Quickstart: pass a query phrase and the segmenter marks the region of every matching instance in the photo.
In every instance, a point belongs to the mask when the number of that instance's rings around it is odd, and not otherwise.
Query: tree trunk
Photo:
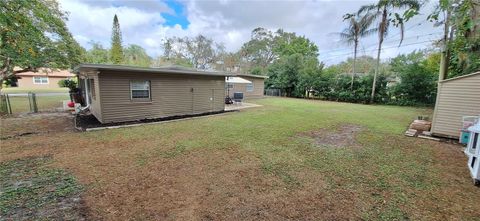
[[[379,72],[380,61],[381,49],[383,41],[383,34],[381,38],[380,36],[380,39],[378,47],[377,58],[376,65],[373,82],[372,87],[372,91],[370,101],[370,103],[374,103],[375,92],[376,88],[376,82],[377,76]]]
[[[355,42],[354,51],[353,67],[352,70],[351,82],[350,89],[353,91],[354,78],[356,73],[356,66],[357,52],[358,42]]]

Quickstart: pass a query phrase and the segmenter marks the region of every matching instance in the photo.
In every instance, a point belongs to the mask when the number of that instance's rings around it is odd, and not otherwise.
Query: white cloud
[[[64,9],[70,12],[69,20],[67,24],[76,39],[84,46],[88,48],[87,42],[92,40],[101,42],[104,46],[109,47],[113,14],[118,14],[123,36],[124,44],[138,44],[145,48],[150,55],[155,56],[162,53],[161,43],[164,38],[175,36],[181,37],[202,34],[224,43],[227,51],[236,51],[250,38],[251,30],[257,27],[263,27],[275,30],[279,28],[305,36],[316,43],[320,51],[320,59],[329,64],[340,62],[350,55],[352,49],[340,43],[337,35],[331,33],[340,32],[345,26],[341,17],[346,13],[355,12],[362,5],[374,2],[374,0],[339,0],[335,1],[319,0],[265,0],[261,1],[215,0],[204,1],[190,0],[180,0],[185,7],[184,12],[190,23],[187,29],[182,29],[179,24],[172,27],[163,26],[165,21],[160,12],[173,13],[165,3],[157,1],[133,1],[123,0],[119,2],[111,0],[101,1],[75,0],[61,0],[61,4]],[[434,29],[430,23],[424,22],[426,15],[431,9],[430,5],[424,10],[422,15],[415,18],[406,25],[407,29],[404,44],[419,42],[436,38],[433,34],[440,29]],[[398,32],[394,29],[385,43],[386,48],[382,57],[387,58],[416,49],[427,47],[428,43],[395,48],[391,48],[399,43],[395,42],[399,37]],[[362,40],[363,54],[375,56],[376,35]],[[425,23],[421,26],[415,25],[421,22]]]

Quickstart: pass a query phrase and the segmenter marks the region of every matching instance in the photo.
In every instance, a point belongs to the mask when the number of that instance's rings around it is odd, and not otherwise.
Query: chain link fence
[[[31,92],[27,93],[16,93],[0,94],[0,112],[7,114],[35,113],[40,112],[49,112],[62,111],[63,109],[64,101],[70,100],[70,97],[68,93],[34,93]]]
[[[280,96],[278,97],[284,96],[281,89],[265,89],[264,94],[266,96]]]

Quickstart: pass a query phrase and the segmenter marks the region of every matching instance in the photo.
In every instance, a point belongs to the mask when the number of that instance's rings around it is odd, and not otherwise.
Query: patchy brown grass
[[[70,131],[74,131],[73,120],[73,116],[68,113],[63,113],[54,112],[50,113],[23,114],[15,117],[4,117],[0,118],[0,123],[1,127],[0,132],[0,139],[8,139],[13,137],[34,134],[40,134],[62,132]]]
[[[314,139],[314,145],[318,147],[355,147],[359,145],[355,138],[358,133],[362,131],[362,127],[357,125],[345,124],[347,125],[342,125],[334,131],[326,130],[328,129],[323,129],[305,132],[300,133],[300,136],[305,136]]]
[[[215,117],[150,126],[83,133],[65,131],[18,137],[1,141],[0,162],[6,162],[31,156],[42,156],[49,155],[53,157],[52,167],[63,169],[74,175],[84,188],[83,198],[88,212],[87,217],[91,220],[318,220],[399,220],[403,219],[422,220],[478,220],[480,213],[480,189],[473,186],[466,167],[466,158],[458,146],[402,136],[403,128],[418,112],[408,109],[412,115],[401,115],[408,112],[404,109],[389,109],[379,113],[396,119],[382,125],[383,121],[375,121],[379,116],[363,117],[355,116],[356,110],[377,113],[376,107],[357,105],[352,105],[354,110],[338,115],[339,121],[330,121],[331,111],[338,113],[337,105],[348,109],[348,104],[297,101],[292,99],[262,100],[264,107]],[[343,146],[347,147],[361,145],[363,148],[315,148],[315,138],[305,139],[297,135],[311,135],[308,131],[315,131],[315,135],[342,133],[348,138]],[[314,115],[314,108],[320,108],[326,115]],[[346,129],[345,125],[358,125],[355,130]]]

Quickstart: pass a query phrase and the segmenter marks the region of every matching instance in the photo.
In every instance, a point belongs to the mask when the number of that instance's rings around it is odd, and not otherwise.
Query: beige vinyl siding
[[[432,131],[435,135],[458,138],[462,127],[462,116],[476,116],[480,115],[480,73],[472,75],[456,79],[448,80],[440,83],[438,99],[435,110],[432,128]]]
[[[106,72],[100,72],[100,94],[102,102],[102,123],[116,122],[158,118],[179,115],[196,114],[208,112],[220,111],[224,111],[224,86],[225,84],[223,76],[202,76],[166,74],[144,73]],[[151,84],[151,101],[143,101],[139,102],[131,100],[130,83],[133,80],[149,80]]]
[[[21,77],[17,79],[17,87],[20,88],[60,88],[60,86],[58,84],[59,81],[65,79],[69,79],[66,77],[62,77],[42,76],[44,77],[48,77],[48,84],[34,84],[33,77],[34,76],[21,76]]]
[[[230,97],[233,97],[234,92],[242,92],[244,93],[244,97],[245,99],[256,98],[262,98],[264,94],[264,79],[262,78],[256,78],[252,77],[240,76],[242,78],[252,82],[254,87],[253,91],[249,92],[247,90],[247,84],[234,84],[233,88],[229,89]]]

